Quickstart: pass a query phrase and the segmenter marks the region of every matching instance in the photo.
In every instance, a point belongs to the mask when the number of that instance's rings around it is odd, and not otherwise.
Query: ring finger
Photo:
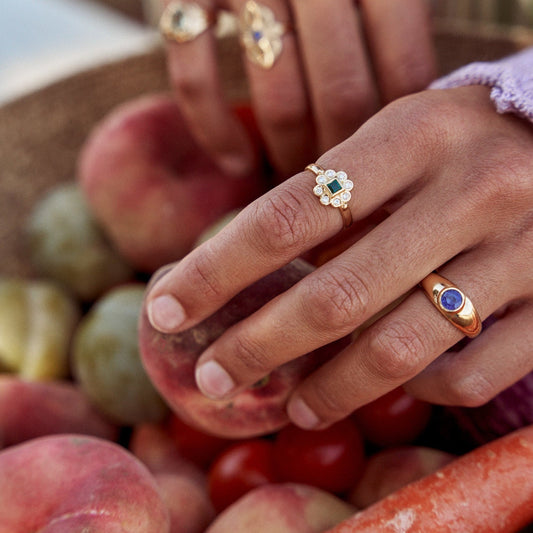
[[[247,175],[254,169],[254,151],[243,126],[232,112],[224,96],[218,71],[215,36],[209,20],[207,29],[186,42],[177,42],[172,39],[166,39],[167,62],[170,81],[183,114],[194,136],[220,167],[227,173],[238,177]],[[209,0],[188,3],[196,12],[180,15],[185,22],[192,17],[214,17],[214,4]],[[165,1],[166,6],[171,2]]]
[[[266,22],[256,31],[250,27],[245,31],[262,44],[270,45],[281,44],[280,54],[269,68],[252,62],[247,54],[244,54],[247,74],[250,85],[251,98],[259,125],[268,148],[273,165],[285,176],[292,175],[316,157],[315,148],[313,123],[301,65],[295,33],[290,28],[292,24],[290,10],[284,0],[264,0],[250,3],[243,0],[227,0],[234,12],[242,16],[244,9],[253,6],[261,13],[266,8]],[[278,35],[270,36],[269,30],[277,23],[285,27],[278,41]],[[268,18],[274,16],[274,21]]]
[[[369,402],[413,378],[462,337],[462,333],[445,319],[432,305],[421,290],[417,290],[396,308],[362,333],[354,343],[304,381],[294,393],[288,404],[289,415],[294,423],[304,428],[315,428],[327,425],[347,415],[357,408]],[[481,248],[460,256],[438,271],[455,283],[469,296],[483,320],[509,299],[517,296],[523,288],[510,273],[506,256]],[[485,360],[484,365],[500,367],[499,382],[509,380],[510,364],[505,368]],[[483,343],[483,336],[491,334],[482,332],[472,345]],[[434,388],[437,380],[425,379],[426,390],[431,380]],[[495,395],[498,391],[497,384],[491,392]],[[477,360],[478,367],[483,367],[483,361]],[[481,280],[494,280],[489,284]],[[473,396],[480,389],[470,392]],[[469,383],[474,387],[474,379]]]

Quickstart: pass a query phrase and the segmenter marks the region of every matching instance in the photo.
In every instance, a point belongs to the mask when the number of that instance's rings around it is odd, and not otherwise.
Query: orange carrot
[[[434,473],[399,490],[382,500],[342,522],[326,533],[514,533],[533,521],[533,424],[489,443],[457,459]]]

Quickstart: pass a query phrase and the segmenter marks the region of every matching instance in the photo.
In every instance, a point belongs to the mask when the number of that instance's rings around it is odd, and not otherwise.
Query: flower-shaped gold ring
[[[306,166],[306,170],[310,170],[316,176],[313,192],[319,199],[322,205],[340,209],[343,220],[343,224],[345,228],[350,227],[353,221],[351,212],[348,206],[348,203],[352,197],[351,192],[354,186],[353,181],[348,178],[346,172],[331,169],[325,170],[316,164]]]
[[[283,50],[282,36],[289,30],[289,26],[276,20],[274,13],[271,9],[253,0],[248,0],[244,5],[240,14],[239,20],[240,40],[250,61],[259,66],[265,69],[271,69]]]

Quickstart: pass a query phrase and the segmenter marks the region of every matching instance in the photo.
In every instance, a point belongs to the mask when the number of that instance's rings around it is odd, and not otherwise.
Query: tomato
[[[261,485],[277,481],[273,466],[273,442],[263,439],[250,439],[233,445],[221,453],[213,463],[208,473],[208,489],[211,500],[218,513],[230,505],[250,490]]]
[[[201,468],[207,468],[218,454],[223,450],[233,444],[233,440],[222,438],[207,434],[185,423],[175,415],[171,415],[168,422],[168,430],[180,453],[183,457],[193,462]]]
[[[412,443],[422,432],[428,424],[431,414],[432,408],[431,404],[415,398],[407,394],[402,387],[398,387],[381,397],[361,407],[354,412],[353,417],[366,440],[381,447],[386,447]]]
[[[364,461],[364,453],[363,440],[353,420],[349,419],[344,419],[323,430],[303,430],[291,424],[278,432],[274,447],[274,460],[277,474],[281,481],[309,484],[336,493],[342,492],[353,486],[361,474]]]

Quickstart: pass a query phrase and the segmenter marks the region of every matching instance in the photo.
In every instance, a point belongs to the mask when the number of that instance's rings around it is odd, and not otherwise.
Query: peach
[[[66,183],[52,189],[35,205],[27,224],[30,257],[33,264],[41,274],[57,281],[70,290],[83,301],[92,301],[109,289],[115,286],[133,279],[133,270],[111,245],[93,215],[77,183]]]
[[[296,533],[321,533],[345,519],[354,514],[356,510],[352,505],[325,491],[311,486],[295,484],[267,484],[252,490],[221,513],[206,531],[208,533],[275,533],[285,532]]]
[[[266,434],[277,430],[288,423],[285,405],[290,393],[301,380],[327,358],[339,347],[330,345],[283,365],[252,387],[238,394],[233,399],[216,401],[206,398],[197,388],[194,376],[195,364],[200,354],[229,327],[252,313],[268,301],[297,282],[314,269],[309,264],[298,259],[243,290],[222,308],[195,327],[178,334],[162,334],[151,327],[144,306],[141,315],[139,333],[139,344],[144,365],[152,381],[173,411],[184,421],[208,433],[229,438],[242,438]]]
[[[28,382],[9,375],[0,375],[0,433],[1,439],[0,446],[11,446],[37,437],[61,433],[77,433],[90,435],[110,440],[116,440],[118,436],[118,427],[102,416],[89,402],[87,398],[75,384],[67,382]]]
[[[440,450],[419,446],[402,446],[383,450],[375,454],[368,459],[362,476],[349,496],[349,501],[359,508],[367,507],[402,487],[427,475],[432,473],[453,460],[456,456]]]
[[[169,533],[169,515],[153,478],[146,468],[126,450],[113,443],[92,437],[72,435],[42,437],[7,449],[0,453],[0,492],[1,510],[0,533],[25,533],[32,531],[51,533],[82,531],[103,531],[117,533]]]
[[[130,442],[130,449],[148,468],[152,472],[157,483],[163,500],[166,504],[170,514],[170,533],[202,533],[214,517],[215,513],[207,492],[205,474],[190,462],[181,457],[176,446],[163,425],[159,424],[152,424],[146,423],[135,428]]]
[[[120,252],[139,270],[152,272],[162,265],[180,258],[190,250],[199,234],[224,214],[247,203],[259,194],[263,187],[263,180],[259,173],[239,180],[226,175],[213,163],[196,143],[188,130],[174,99],[166,95],[150,95],[127,103],[116,109],[95,128],[80,155],[78,178],[95,215]]]
[[[141,362],[137,338],[138,318],[144,296],[144,284],[131,284],[115,288],[108,292],[95,303],[83,318],[74,334],[72,354],[73,372],[82,389],[92,402],[104,413],[113,420],[122,425],[133,425],[141,422],[162,420],[169,410],[148,378]]]

